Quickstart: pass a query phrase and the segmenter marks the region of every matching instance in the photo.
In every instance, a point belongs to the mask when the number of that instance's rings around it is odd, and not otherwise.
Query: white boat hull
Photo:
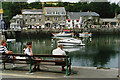
[[[16,39],[7,39],[7,43],[12,43],[16,42]]]
[[[91,37],[92,35],[92,33],[79,33],[79,37]]]
[[[73,38],[69,38],[71,39],[66,39],[57,41],[58,44],[62,44],[64,46],[84,46],[86,45],[81,42],[83,41]]]
[[[73,35],[70,34],[52,34],[56,37],[69,37]]]
[[[60,42],[57,44],[62,44],[64,46],[85,46],[85,44],[75,43],[60,43]]]

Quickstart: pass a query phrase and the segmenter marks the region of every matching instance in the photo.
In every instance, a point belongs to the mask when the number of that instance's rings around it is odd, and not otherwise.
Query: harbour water
[[[120,53],[120,35],[108,35],[94,36],[93,34],[92,38],[84,38],[82,39],[85,44],[85,46],[65,47],[63,49],[69,52],[67,54],[71,57],[72,61],[72,66],[77,66],[94,67],[101,67],[114,68],[118,67],[118,56]],[[21,37],[20,36],[16,38],[16,42],[14,43],[8,43],[8,49],[13,51],[15,53],[23,53],[23,48],[27,47],[26,46],[26,43],[29,41],[31,41],[33,46],[32,45],[33,53],[36,54],[52,54],[52,50],[56,48],[57,47],[56,38],[54,41],[52,37],[41,37],[40,35],[38,36],[25,36],[25,35]]]

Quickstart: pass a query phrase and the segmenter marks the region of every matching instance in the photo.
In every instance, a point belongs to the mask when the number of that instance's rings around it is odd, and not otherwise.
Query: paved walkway
[[[3,70],[2,73],[0,73],[0,75],[2,75],[3,78],[117,78],[118,70],[119,69],[96,69],[96,67],[77,67],[73,66],[72,69],[72,73],[71,75],[67,77],[65,76],[65,72],[60,71],[61,69],[61,67],[53,66],[41,66],[41,71],[33,72],[33,74],[26,74],[28,73],[28,69],[30,68],[26,67],[30,65],[23,65],[25,66],[18,65],[16,65],[21,67],[17,68],[19,67],[14,68],[13,69],[11,64],[10,64],[6,66],[7,68],[7,70]]]

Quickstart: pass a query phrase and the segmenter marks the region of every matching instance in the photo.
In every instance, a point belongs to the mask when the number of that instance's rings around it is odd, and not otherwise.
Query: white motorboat
[[[70,37],[74,34],[69,32],[71,31],[69,30],[62,30],[62,32],[58,33],[53,33],[51,34],[55,36],[53,37]]]
[[[72,37],[52,37],[52,39],[53,39],[56,40],[54,39],[61,40],[70,38]]]
[[[7,43],[12,43],[16,42],[16,39],[7,39]]]
[[[72,36],[72,33],[69,33],[62,32],[58,33],[54,33],[52,34],[56,37],[68,37]]]
[[[84,32],[83,33],[79,33],[79,37],[91,37],[92,35],[92,33]]]
[[[81,42],[83,41],[73,38],[68,38],[70,39],[58,40],[57,42],[58,44],[62,44],[64,46],[84,46],[86,45]]]
[[[78,46],[80,47],[76,46],[78,47],[63,47],[63,50],[67,52],[71,52],[80,51],[84,51],[85,50],[85,46]]]

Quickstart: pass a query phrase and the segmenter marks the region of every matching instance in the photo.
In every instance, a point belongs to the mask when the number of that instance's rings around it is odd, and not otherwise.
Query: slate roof
[[[87,16],[94,16],[99,17],[100,15],[95,12],[68,12],[67,14],[70,19],[79,19],[80,17]]]
[[[44,7],[44,11],[49,13],[58,12],[61,14],[61,13],[65,13],[66,15],[66,11],[64,7]]]
[[[43,10],[41,9],[23,9],[22,12],[22,14],[39,14],[43,13]]]

